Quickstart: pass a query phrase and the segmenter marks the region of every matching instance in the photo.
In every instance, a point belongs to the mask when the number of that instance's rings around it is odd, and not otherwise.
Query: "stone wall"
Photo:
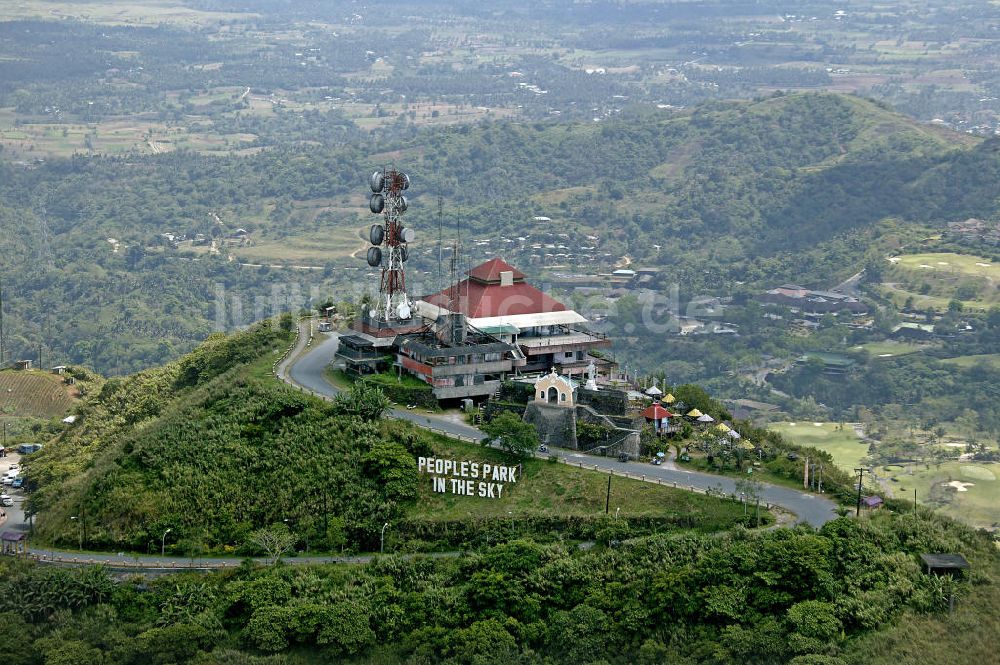
[[[536,402],[532,402],[527,405],[523,418],[524,421],[534,425],[539,436],[539,440],[544,444],[578,450],[576,434],[576,413],[574,408],[552,405]]]

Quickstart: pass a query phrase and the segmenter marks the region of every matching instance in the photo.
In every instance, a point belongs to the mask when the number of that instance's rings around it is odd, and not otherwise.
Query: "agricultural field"
[[[76,394],[65,384],[60,376],[41,371],[26,371],[4,370],[0,372],[0,415],[7,417],[25,417],[46,419],[65,415],[73,405]]]
[[[0,20],[59,19],[69,19],[111,25],[168,25],[185,28],[201,28],[235,20],[251,20],[259,15],[247,13],[205,11],[192,8],[180,0],[130,0],[123,2],[99,1],[18,0],[10,2],[5,2],[0,10]]]
[[[357,267],[363,266],[363,253],[369,246],[360,235],[367,230],[368,226],[360,227],[340,226],[331,229],[304,233],[279,239],[265,238],[255,241],[253,246],[246,247],[230,248],[225,250],[242,262],[258,263],[263,262],[294,262],[298,265],[321,266],[335,259],[358,259]]]
[[[78,154],[92,154],[115,155],[126,153],[158,154],[179,149],[187,149],[206,154],[221,154],[239,151],[257,139],[256,135],[246,133],[228,134],[216,133],[201,125],[177,126],[141,119],[118,119],[89,124],[67,123],[45,123],[19,122],[13,109],[0,109],[0,144],[9,154],[27,158],[69,157]]]
[[[917,489],[917,498],[920,503],[930,505],[950,516],[980,528],[997,528],[1000,524],[1000,464],[963,462],[956,461],[939,464],[913,464],[902,467],[895,465],[875,469],[880,476],[887,477],[894,496],[905,499],[912,498],[913,489]]]
[[[851,424],[802,422],[786,422],[767,425],[771,429],[778,432],[797,445],[814,447],[831,454],[836,464],[843,469],[850,472],[868,455],[868,446],[858,437]]]
[[[946,309],[950,300],[959,299],[968,309],[984,310],[1000,302],[1000,265],[984,257],[946,252],[903,255],[890,258],[891,267],[882,286],[884,294],[900,307],[910,301],[916,309],[933,308],[939,310]]]

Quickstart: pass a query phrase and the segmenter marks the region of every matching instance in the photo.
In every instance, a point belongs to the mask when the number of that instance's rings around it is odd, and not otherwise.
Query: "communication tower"
[[[383,224],[372,224],[369,233],[369,240],[373,246],[368,249],[367,262],[372,267],[382,267],[379,298],[375,308],[368,313],[373,321],[385,324],[408,322],[412,319],[412,304],[406,292],[404,265],[408,257],[408,243],[413,241],[414,231],[403,226],[402,217],[407,208],[407,200],[403,192],[408,190],[410,182],[406,174],[391,168],[373,172],[368,179],[372,193],[369,202],[369,208],[372,213],[383,215]]]

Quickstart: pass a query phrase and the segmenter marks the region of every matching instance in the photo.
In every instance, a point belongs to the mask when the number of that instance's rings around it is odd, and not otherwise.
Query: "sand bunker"
[[[991,264],[987,263],[977,262],[975,265],[977,266],[986,268],[991,267]]]
[[[953,488],[958,492],[967,492],[969,487],[974,486],[974,483],[971,483],[959,481],[950,481],[952,482],[946,483],[946,485]]]
[[[937,265],[941,265],[945,266],[950,264],[947,262],[937,262]]]
[[[825,424],[821,422],[814,422],[813,425],[817,427],[821,427]]]
[[[931,269],[932,267],[932,266],[925,264],[921,264],[917,267],[922,268]]]

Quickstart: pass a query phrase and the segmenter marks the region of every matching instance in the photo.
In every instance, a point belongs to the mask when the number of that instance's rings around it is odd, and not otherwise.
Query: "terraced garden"
[[[39,371],[22,371],[6,370],[0,372],[0,415],[8,417],[21,417],[50,418],[63,415],[73,406],[75,396],[62,381],[60,376]]]

